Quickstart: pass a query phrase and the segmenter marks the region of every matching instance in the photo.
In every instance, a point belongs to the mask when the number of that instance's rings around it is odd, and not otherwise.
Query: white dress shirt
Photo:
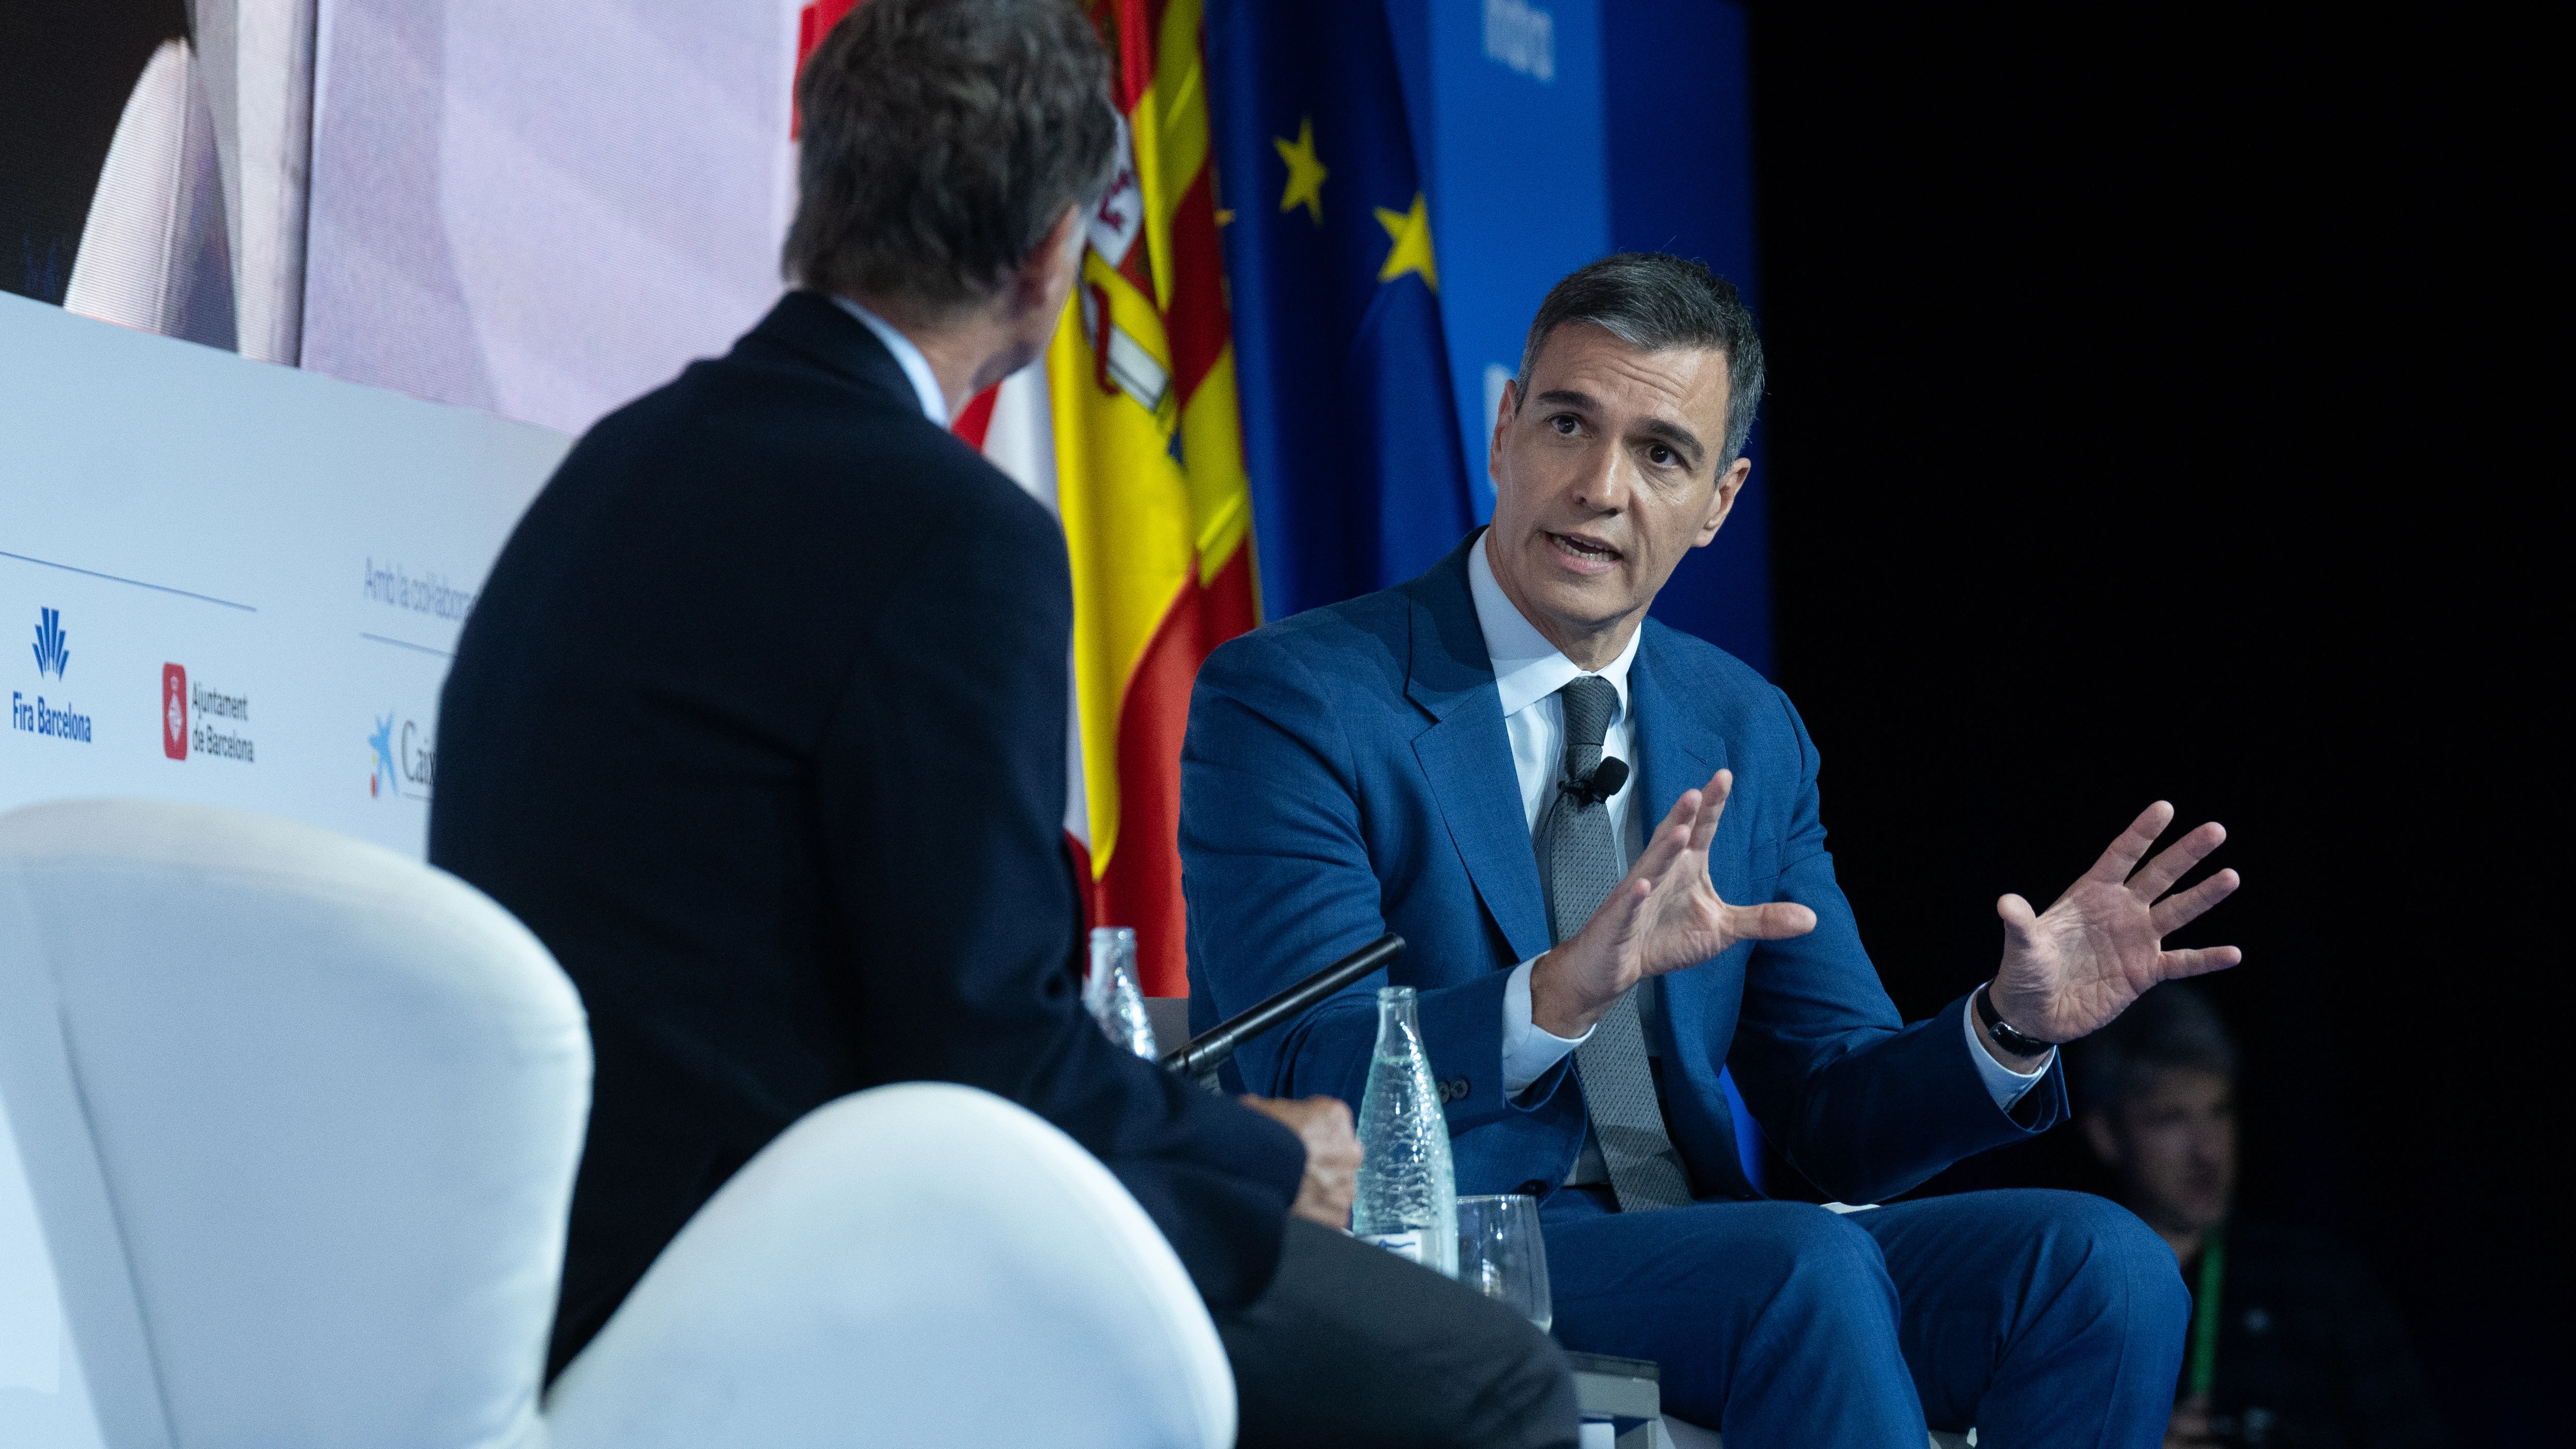
[[[1494,575],[1487,553],[1489,534],[1472,549],[1468,566],[1471,597],[1493,666],[1526,819],[1533,837],[1561,775],[1563,742],[1562,686],[1585,673],[1539,633],[1505,594]],[[1536,957],[1515,966],[1503,997],[1502,1070],[1506,1095],[1517,1095],[1588,1038],[1559,1037],[1534,1023],[1529,979]],[[1596,673],[1613,685],[1619,704],[1605,732],[1603,758],[1621,758],[1632,766],[1627,782],[1608,801],[1611,825],[1630,864],[1642,850],[1643,824],[1633,808],[1637,790],[1636,728],[1627,681],[1643,632],[1641,626],[1616,658]],[[1971,1004],[1963,1004],[1962,1023],[1979,1076],[2000,1109],[2009,1109],[2046,1074],[2048,1060],[2032,1073],[2015,1072],[1995,1059],[1977,1026]],[[1657,1004],[1654,982],[1641,983],[1638,1001],[1641,1021],[1651,1023]]]
[[[912,385],[925,415],[944,430],[951,425],[943,392],[926,355],[902,332],[876,314],[845,297],[834,295],[832,300],[867,327],[890,351]]]

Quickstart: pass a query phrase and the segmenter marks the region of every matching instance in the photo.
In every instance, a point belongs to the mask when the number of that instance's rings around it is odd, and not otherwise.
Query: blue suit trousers
[[[1615,1213],[1604,1189],[1560,1189],[1541,1204],[1559,1340],[1571,1349],[1658,1361],[1665,1413],[1722,1431],[1732,1449],[1830,1445],[1920,1449],[1927,1426],[1953,1432],[1976,1426],[1982,1444],[2152,1449],[2161,1442],[2184,1347],[2191,1304],[2172,1251],[2128,1210],[2089,1194],[2036,1190],[1985,1192],[1899,1203],[1845,1215],[1793,1201],[1710,1202],[1654,1212]]]

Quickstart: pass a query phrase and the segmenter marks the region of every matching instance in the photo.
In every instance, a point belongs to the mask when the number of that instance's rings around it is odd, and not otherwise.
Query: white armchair
[[[588,1100],[591,1054],[576,993],[536,940],[479,892],[417,862],[304,825],[203,806],[120,800],[39,805],[0,818],[0,1087],[27,1169],[83,1366],[110,1449],[575,1449],[933,1443],[1224,1447],[1232,1442],[1236,1399],[1219,1340],[1174,1255],[1113,1177],[1059,1131],[1015,1106],[962,1087],[914,1084],[861,1093],[814,1112],[762,1152],[693,1220],[542,1402],[539,1382]]]

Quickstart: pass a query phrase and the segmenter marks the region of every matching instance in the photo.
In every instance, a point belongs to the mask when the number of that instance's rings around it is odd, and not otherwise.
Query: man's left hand
[[[1297,1134],[1307,1153],[1306,1166],[1291,1214],[1337,1230],[1347,1229],[1355,1196],[1356,1172],[1363,1159],[1349,1106],[1338,1098],[1318,1095],[1299,1100],[1268,1098],[1246,1095],[1239,1098],[1242,1104],[1277,1120]]]
[[[2233,967],[2243,956],[2233,945],[2169,952],[2161,942],[2236,890],[2241,878],[2234,870],[2220,870],[2186,891],[2166,896],[2176,881],[2221,845],[2226,833],[2216,822],[2203,824],[2139,866],[2175,813],[2169,804],[2158,801],[2138,817],[2087,872],[2044,912],[2036,913],[2022,896],[2008,893],[1997,902],[2007,939],[2000,968],[1989,989],[1990,1001],[2005,1024],[2028,1036],[2055,1044],[2075,1040],[2105,1026],[2145,991],[2164,981]]]

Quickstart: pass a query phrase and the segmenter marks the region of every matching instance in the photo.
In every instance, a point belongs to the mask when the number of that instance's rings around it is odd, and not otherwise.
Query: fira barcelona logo
[[[67,635],[61,626],[59,609],[40,608],[40,617],[36,630],[36,640],[33,651],[39,666],[39,677],[49,674],[58,679],[62,678],[68,662]]]
[[[65,702],[58,706],[41,693],[30,700],[22,691],[12,690],[9,728],[43,737],[85,744],[93,741],[92,720]],[[67,631],[63,629],[59,610],[40,607],[33,652],[39,667],[39,683],[48,675],[60,681],[68,665]]]

